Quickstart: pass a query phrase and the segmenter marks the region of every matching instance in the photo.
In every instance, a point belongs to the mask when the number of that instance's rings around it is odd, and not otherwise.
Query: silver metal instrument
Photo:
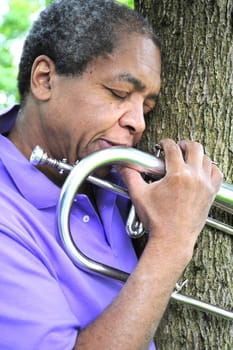
[[[60,236],[65,250],[75,265],[84,269],[98,273],[125,283],[129,275],[125,272],[103,264],[92,259],[83,254],[74,242],[71,234],[69,224],[71,208],[76,194],[82,183],[87,180],[93,184],[114,192],[119,195],[129,198],[127,189],[91,175],[96,169],[103,166],[120,164],[137,170],[142,173],[149,175],[154,180],[159,179],[165,175],[165,166],[163,160],[157,157],[133,148],[117,147],[101,150],[91,154],[73,165],[69,165],[66,160],[58,160],[51,158],[37,145],[32,153],[30,161],[34,166],[39,165],[46,164],[56,168],[62,173],[67,172],[69,174],[62,188],[57,208],[57,219]],[[180,294],[178,289],[171,294],[171,299],[183,304],[188,305],[201,311],[205,311],[229,320],[233,320],[233,311],[228,311],[222,308],[209,304],[188,296]],[[233,215],[233,185],[223,183],[215,199],[214,206],[218,207],[227,212]],[[132,237],[140,237],[144,232],[142,224],[138,220],[133,206],[132,206],[127,223],[127,229]],[[233,228],[212,218],[208,218],[206,223],[211,226],[228,234],[233,235]]]

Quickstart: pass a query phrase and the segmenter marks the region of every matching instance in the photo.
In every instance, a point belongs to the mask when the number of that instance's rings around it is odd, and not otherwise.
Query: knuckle
[[[192,175],[191,171],[187,168],[178,169],[171,174],[170,177],[170,182],[171,180],[174,184],[179,185],[179,186],[183,184],[186,187],[193,183]]]

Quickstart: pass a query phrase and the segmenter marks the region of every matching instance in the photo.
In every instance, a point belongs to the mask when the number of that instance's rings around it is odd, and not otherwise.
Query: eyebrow
[[[146,88],[146,86],[142,83],[143,82],[130,74],[126,73],[124,74],[120,74],[122,75],[117,76],[117,80],[121,81],[125,81],[133,85],[135,90],[141,92],[145,90]],[[152,100],[156,103],[157,103],[159,95],[159,94],[154,93],[147,96],[147,98]]]

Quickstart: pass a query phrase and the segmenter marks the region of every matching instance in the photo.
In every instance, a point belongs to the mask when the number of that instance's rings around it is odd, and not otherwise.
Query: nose
[[[143,110],[143,103],[132,103],[123,114],[121,117],[119,121],[121,127],[126,128],[127,128],[129,132],[135,139],[135,143],[137,143],[141,137],[143,132],[144,132],[146,126],[145,124],[145,120]]]

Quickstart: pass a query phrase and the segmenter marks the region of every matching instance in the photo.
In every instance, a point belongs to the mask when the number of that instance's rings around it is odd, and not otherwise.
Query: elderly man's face
[[[91,63],[80,77],[67,77],[57,75],[53,82],[49,107],[42,118],[46,131],[44,135],[44,142],[51,154],[67,158],[72,164],[75,160],[80,159],[97,150],[114,146],[133,146],[139,141],[145,128],[144,116],[153,108],[160,90],[160,51],[149,38],[137,35],[131,35],[127,40],[123,40],[119,47],[110,55],[103,57],[99,57]]]

